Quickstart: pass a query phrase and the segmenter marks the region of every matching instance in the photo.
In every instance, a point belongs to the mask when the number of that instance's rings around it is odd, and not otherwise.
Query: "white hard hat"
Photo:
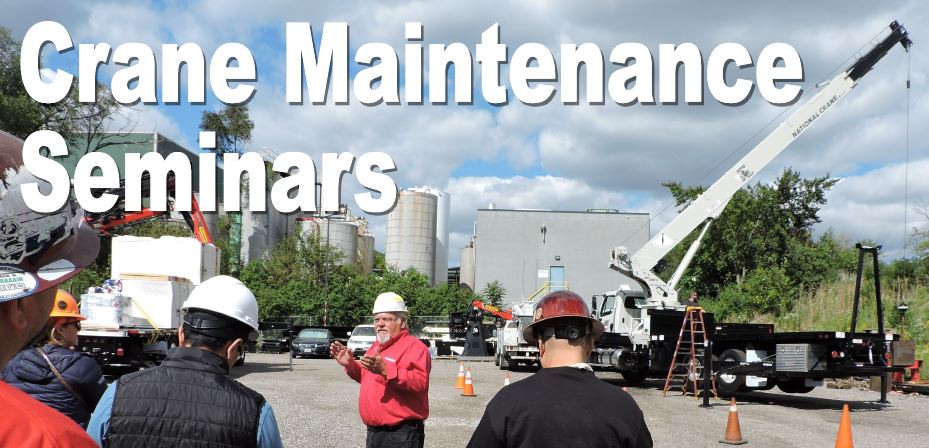
[[[258,331],[258,308],[256,299],[253,293],[239,280],[229,276],[221,275],[211,278],[203,282],[194,289],[182,306],[183,311],[193,308],[211,311],[237,320],[249,326],[254,330]]]
[[[393,292],[383,292],[375,300],[372,313],[375,314],[386,312],[392,313],[397,312],[407,313],[408,311],[405,303],[403,297]]]

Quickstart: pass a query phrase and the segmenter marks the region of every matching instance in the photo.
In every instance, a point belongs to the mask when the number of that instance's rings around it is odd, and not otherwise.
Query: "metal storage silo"
[[[460,250],[460,285],[467,285],[473,292],[475,288],[475,273],[476,269],[475,262],[475,246],[473,240]]]
[[[449,247],[449,238],[448,221],[450,210],[450,194],[434,187],[427,186],[411,188],[408,190],[427,193],[437,196],[435,246],[435,283],[445,283],[447,280]]]
[[[360,262],[361,273],[365,275],[370,274],[374,268],[374,254],[375,250],[374,245],[375,240],[373,235],[367,234],[358,236],[358,255]]]
[[[436,216],[438,199],[435,195],[427,193],[407,190],[398,192],[397,204],[392,212],[388,213],[387,224],[387,238],[385,248],[385,260],[388,266],[403,270],[411,267],[426,275],[431,286],[435,284],[436,240]]]
[[[301,232],[318,232],[320,244],[329,244],[342,252],[342,256],[339,262],[340,265],[349,265],[354,263],[357,246],[357,230],[356,225],[352,222],[336,218],[311,218],[300,220],[298,224]]]

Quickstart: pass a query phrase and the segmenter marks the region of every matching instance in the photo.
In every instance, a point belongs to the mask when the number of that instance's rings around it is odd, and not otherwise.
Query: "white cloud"
[[[832,189],[828,196],[828,202],[819,213],[823,221],[818,227],[821,231],[832,227],[839,234],[848,236],[852,241],[870,240],[885,246],[884,257],[894,258],[903,256],[904,236],[910,234],[912,227],[926,229],[929,224],[917,211],[918,204],[929,201],[929,159],[925,158],[905,164],[888,165],[856,176],[846,177]],[[913,256],[913,246],[908,244],[907,256]]]
[[[110,118],[110,122],[106,127],[111,131],[122,132],[126,131],[139,132],[157,132],[167,137],[186,148],[195,152],[199,149],[195,142],[191,142],[182,131],[180,125],[173,119],[157,108],[148,106],[139,105],[131,107],[122,107],[120,112]]]
[[[739,42],[755,55],[768,43],[785,42],[795,47],[804,60],[806,101],[817,83],[848,64],[849,58],[895,17],[915,31],[928,27],[929,11],[917,0],[889,4],[864,1],[809,2],[801,8],[786,8],[775,2],[687,2],[633,5],[602,1],[582,7],[572,2],[476,0],[465,5],[450,0],[351,4],[269,1],[258,8],[246,1],[188,3],[171,0],[166,2],[69,4],[50,6],[10,6],[1,21],[20,38],[29,24],[46,18],[60,21],[69,29],[76,44],[103,40],[113,44],[142,41],[157,50],[160,43],[196,42],[208,53],[222,42],[244,42],[266,66],[259,66],[258,92],[251,104],[255,146],[268,146],[278,152],[306,151],[318,162],[320,152],[389,152],[400,167],[393,177],[401,187],[432,184],[452,192],[451,258],[470,233],[475,210],[493,200],[500,207],[576,210],[594,207],[665,213],[655,216],[651,228],[657,231],[673,214],[670,197],[660,183],[671,180],[690,185],[709,185],[768,131],[757,132],[784,110],[767,104],[758,92],[741,107],[722,107],[705,91],[706,105],[634,106],[564,106],[556,99],[544,107],[523,107],[510,91],[510,105],[498,108],[443,106],[338,106],[286,105],[281,85],[284,48],[269,44],[268,39],[282,40],[286,21],[309,21],[318,33],[325,21],[349,21],[353,48],[367,42],[388,42],[402,57],[403,21],[420,21],[425,27],[425,44],[460,42],[473,46],[487,27],[498,22],[510,56],[521,42],[540,42],[557,56],[560,43],[597,43],[607,57],[614,44],[641,41],[657,56],[657,44],[694,42],[706,58],[720,42]],[[906,153],[907,96],[903,88],[907,63],[911,68],[909,134],[911,203],[929,194],[919,183],[925,181],[929,115],[929,63],[918,36],[909,56],[896,46],[854,90],[753,180],[768,181],[789,166],[809,177],[830,174],[844,177],[822,210],[823,228],[832,227],[852,238],[885,239],[889,254],[902,248],[903,222],[900,170]],[[188,144],[199,123],[175,118],[174,111],[140,106],[135,121]],[[464,164],[506,164],[512,173],[531,172],[523,176],[488,172],[466,177],[451,177]],[[379,247],[383,247],[382,217],[371,217]],[[360,187],[347,175],[343,200]],[[862,211],[881,212],[872,219],[860,219]],[[480,85],[480,66],[475,64],[475,87]],[[615,68],[606,63],[606,77]]]

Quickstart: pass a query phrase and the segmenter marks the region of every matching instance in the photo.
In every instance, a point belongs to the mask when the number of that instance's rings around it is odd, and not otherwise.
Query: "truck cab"
[[[529,344],[522,336],[522,330],[533,322],[532,316],[533,304],[531,301],[513,306],[513,319],[506,321],[503,327],[497,330],[497,344],[495,358],[495,364],[499,366],[501,370],[507,370],[515,366],[521,365],[531,366],[537,364],[539,359],[539,352],[538,347]]]
[[[606,333],[617,333],[629,338],[636,344],[646,344],[650,337],[650,322],[646,315],[648,307],[645,292],[640,291],[619,289],[593,298],[593,306],[595,317],[602,322]],[[679,307],[670,306],[671,310]]]

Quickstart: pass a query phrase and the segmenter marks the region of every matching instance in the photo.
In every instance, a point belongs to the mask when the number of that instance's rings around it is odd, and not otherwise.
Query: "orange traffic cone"
[[[474,393],[471,370],[469,367],[466,373],[464,386],[463,391],[461,395],[467,397],[472,397],[476,396]]]
[[[851,430],[850,417],[848,405],[846,403],[843,407],[843,411],[840,423],[840,426],[835,444],[835,448],[853,448],[853,440]]]
[[[724,438],[720,442],[725,444],[738,445],[747,443],[747,439],[742,438],[736,405],[736,401],[733,397],[731,400],[726,431]]]
[[[510,384],[510,376],[509,372],[506,372],[504,382],[504,386],[506,386]]]
[[[459,362],[459,370],[457,376],[455,387],[457,389],[463,389],[465,384],[465,373],[464,369],[463,364],[462,362]]]

